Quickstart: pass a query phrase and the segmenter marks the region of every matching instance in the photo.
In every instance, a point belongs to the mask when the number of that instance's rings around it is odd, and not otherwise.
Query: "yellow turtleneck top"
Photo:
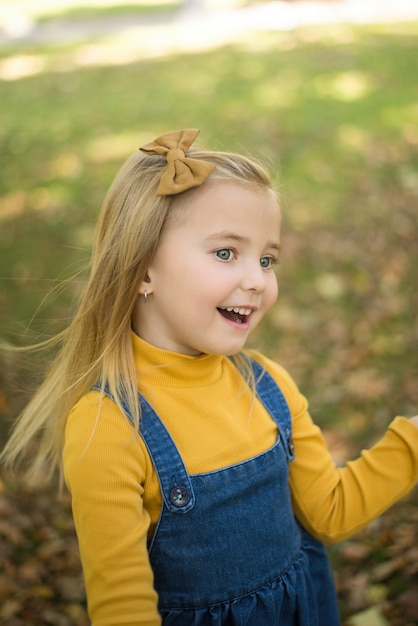
[[[86,585],[89,613],[93,626],[157,626],[161,625],[146,544],[157,523],[161,502],[158,479],[142,439],[113,402],[92,390],[80,399],[71,412],[67,421],[64,454],[65,479],[72,496],[73,511]],[[192,357],[159,350],[133,334],[133,346],[139,388],[167,427],[179,450],[190,474],[212,471],[251,458],[272,446],[277,436],[277,427],[262,405],[253,399],[236,368],[227,357],[216,355]],[[283,368],[257,353],[250,353],[274,378],[286,397],[292,416],[296,458],[289,466],[289,480],[296,517],[317,538],[330,542],[342,540],[356,532],[411,489],[418,479],[418,429],[405,418],[396,417],[379,443],[342,469],[335,467],[319,429],[314,425],[308,412],[307,402]]]

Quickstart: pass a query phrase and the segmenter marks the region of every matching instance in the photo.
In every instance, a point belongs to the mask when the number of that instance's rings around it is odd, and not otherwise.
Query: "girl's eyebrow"
[[[211,241],[212,240],[231,240],[244,243],[249,243],[249,238],[237,234],[232,232],[226,231],[222,231],[209,236],[208,235],[207,240]],[[270,240],[267,243],[267,248],[276,249],[274,250],[281,251],[281,246],[280,242]]]

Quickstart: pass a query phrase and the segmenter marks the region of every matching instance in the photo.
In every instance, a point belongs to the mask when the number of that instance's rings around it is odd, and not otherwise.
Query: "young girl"
[[[75,319],[60,339],[63,345],[44,383],[23,414],[2,457],[10,463],[19,457],[35,434],[41,433],[40,447],[32,469],[62,467],[70,491],[86,584],[89,615],[94,626],[156,625],[203,626],[336,626],[339,622],[332,577],[321,541],[336,542],[352,535],[410,490],[418,478],[418,418],[396,418],[381,441],[343,469],[336,469],[318,428],[311,422],[306,401],[284,369],[257,352],[242,352],[247,338],[276,300],[277,286],[274,268],[280,253],[280,208],[269,177],[259,165],[237,154],[190,149],[199,131],[185,130],[164,134],[129,159],[114,181],[103,206],[93,254],[90,280]]]

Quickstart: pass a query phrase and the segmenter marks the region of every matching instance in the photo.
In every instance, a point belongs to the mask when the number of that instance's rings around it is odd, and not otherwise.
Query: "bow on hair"
[[[140,147],[141,151],[147,154],[165,156],[167,160],[167,167],[163,172],[157,192],[157,196],[175,195],[184,191],[200,185],[205,182],[216,166],[200,159],[188,158],[185,154],[195,140],[200,131],[196,129],[186,129],[184,130],[174,131],[163,134],[152,142]]]

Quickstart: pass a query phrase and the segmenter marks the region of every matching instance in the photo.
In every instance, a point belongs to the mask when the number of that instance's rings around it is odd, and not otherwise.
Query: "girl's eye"
[[[270,256],[265,256],[267,257],[262,257],[260,260],[260,264],[262,268],[267,269],[268,269],[272,267],[272,265],[276,263],[276,259]]]
[[[220,249],[215,252],[217,258],[223,261],[230,261],[233,255],[233,251],[230,249]]]

